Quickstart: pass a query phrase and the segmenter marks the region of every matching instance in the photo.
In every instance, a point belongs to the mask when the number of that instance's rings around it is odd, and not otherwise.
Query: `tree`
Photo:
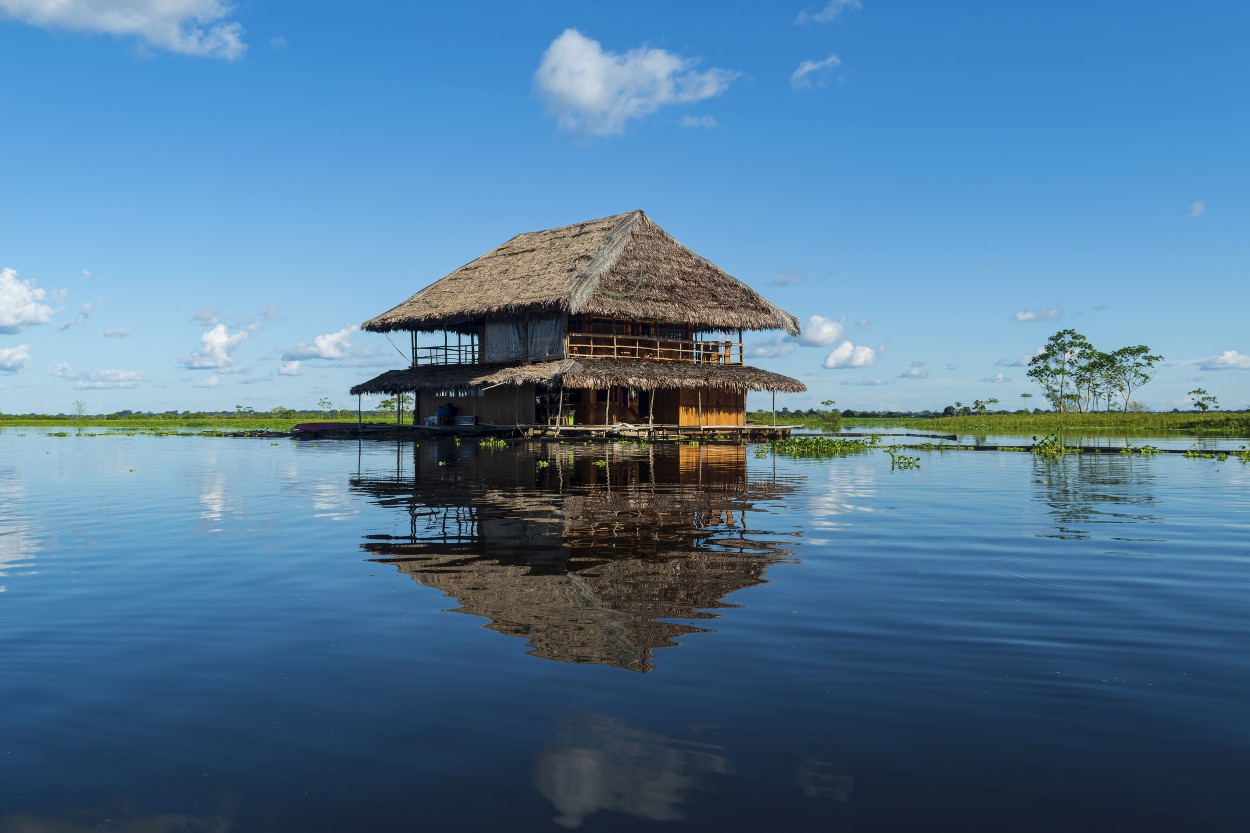
[[[1060,331],[1049,338],[1040,352],[1029,361],[1027,375],[1041,386],[1045,396],[1058,411],[1065,412],[1079,402],[1079,397],[1073,401],[1073,374],[1083,361],[1083,357],[1094,351],[1086,337],[1069,328]]]
[[[328,397],[322,397],[318,403],[318,408],[326,413],[327,418],[328,417],[332,416],[333,403],[331,401]]]
[[[1131,396],[1133,391],[1153,378],[1156,364],[1163,360],[1163,356],[1152,354],[1146,345],[1136,345],[1121,348],[1110,354],[1110,366],[1108,370],[1110,389],[1117,391],[1124,402],[1124,411],[1128,413],[1131,402]]]
[[[1201,388],[1196,388],[1187,394],[1193,401],[1195,407],[1204,413],[1212,407],[1219,409],[1217,398]]]
[[[84,401],[80,400],[75,400],[73,404],[75,419],[83,419],[85,415],[86,406]]]

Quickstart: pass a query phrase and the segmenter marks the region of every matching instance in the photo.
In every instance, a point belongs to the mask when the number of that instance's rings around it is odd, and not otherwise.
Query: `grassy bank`
[[[225,431],[263,430],[274,431],[288,431],[299,423],[329,421],[357,422],[356,412],[339,411],[328,417],[325,411],[293,412],[280,414],[187,413],[108,415],[85,415],[81,416],[28,414],[24,415],[0,414],[0,427],[45,427],[63,430],[88,429],[98,430],[103,429],[150,431],[173,431],[214,429]],[[366,422],[391,424],[395,423],[395,412],[386,414],[375,411],[363,414]],[[408,413],[406,422],[411,418]]]
[[[944,433],[1015,433],[1056,434],[1076,432],[1121,431],[1199,434],[1205,433],[1250,436],[1250,413],[1194,413],[1174,412],[1152,413],[1111,413],[1086,414],[1070,413],[1013,414],[1008,413],[929,418],[878,418],[866,417],[844,418],[844,428],[871,426],[905,428]]]

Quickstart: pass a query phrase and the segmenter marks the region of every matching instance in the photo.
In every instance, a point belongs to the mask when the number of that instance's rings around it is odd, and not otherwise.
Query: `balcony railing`
[[[668,339],[642,336],[577,333],[566,336],[566,355],[570,357],[633,359],[700,364],[740,365],[744,363],[743,345],[739,342],[723,341],[703,341]]]
[[[453,345],[417,348],[414,354],[413,366],[475,364],[479,363],[479,351],[476,344]]]
[[[567,334],[564,343],[564,356],[576,358],[606,358],[699,364],[744,365],[743,343],[730,341],[703,341],[624,335],[581,333]],[[478,344],[417,347],[412,366],[446,365],[471,365],[480,363],[482,359]]]

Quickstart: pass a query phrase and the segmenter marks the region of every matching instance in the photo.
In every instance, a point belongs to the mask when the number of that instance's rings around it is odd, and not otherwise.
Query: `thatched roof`
[[[797,320],[712,263],[685,248],[639,210],[565,227],[520,234],[492,251],[463,266],[425,288],[391,310],[364,323],[361,328],[372,331],[450,329],[484,317],[558,312],[690,324],[697,330],[757,330],[782,329],[794,336],[800,332]]]
[[[507,384],[537,383],[583,389],[602,389],[613,385],[652,389],[685,388],[723,389],[737,391],[769,391],[802,392],[807,388],[795,379],[749,366],[672,363],[610,359],[563,359],[516,365],[430,365],[388,371],[351,389],[351,394],[395,394],[425,389],[461,389]]]

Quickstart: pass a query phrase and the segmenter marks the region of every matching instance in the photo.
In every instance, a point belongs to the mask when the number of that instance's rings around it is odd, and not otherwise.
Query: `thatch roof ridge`
[[[516,315],[557,311],[688,324],[700,330],[749,330],[782,329],[796,336],[800,332],[797,319],[772,304],[742,282],[681,244],[639,210],[566,226],[520,234],[417,292],[404,302],[362,324],[363,329],[380,332],[401,329],[428,331],[447,328],[489,315]]]

